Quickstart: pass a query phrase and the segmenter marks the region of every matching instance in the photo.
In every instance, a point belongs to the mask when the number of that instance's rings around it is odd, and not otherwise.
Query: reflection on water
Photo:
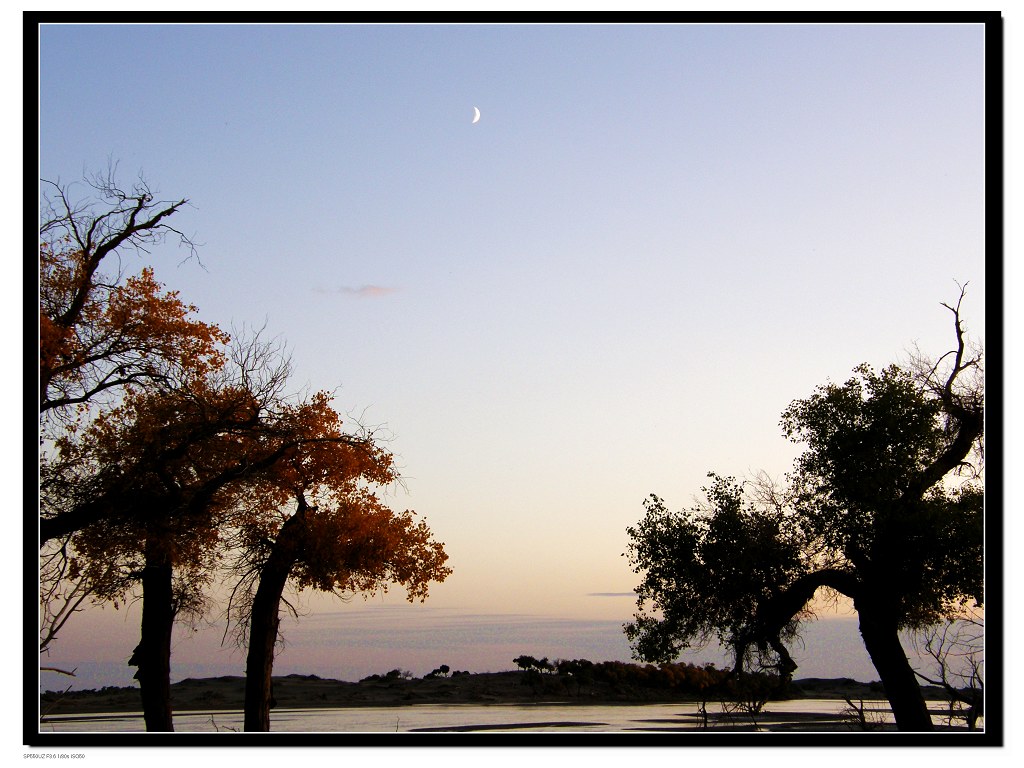
[[[653,732],[703,729],[704,718],[697,703],[674,704],[577,706],[567,705],[413,705],[400,707],[273,710],[270,729],[276,732],[330,733],[345,732],[499,732],[503,731],[614,732]],[[840,700],[808,699],[767,703],[760,713],[724,710],[721,704],[707,705],[708,730],[807,731],[863,729],[848,704]],[[41,732],[144,732],[141,713],[49,717],[40,725]],[[176,713],[173,723],[177,732],[242,731],[243,716],[240,710]],[[893,720],[886,701],[863,702],[863,723],[867,728],[891,729]],[[947,724],[948,709],[932,702],[933,721],[940,727]]]

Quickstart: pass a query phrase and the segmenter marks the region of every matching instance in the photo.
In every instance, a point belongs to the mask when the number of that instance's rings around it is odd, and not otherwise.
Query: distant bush
[[[359,682],[391,681],[401,679],[412,679],[413,677],[412,673],[406,670],[402,670],[396,668],[383,675],[378,674],[374,674],[364,678]]]
[[[724,670],[718,670],[712,665],[698,666],[686,663],[666,663],[656,666],[650,664],[644,665],[612,661],[594,664],[591,672],[594,679],[612,684],[633,686],[645,688],[670,689],[681,693],[696,694],[720,685],[726,680],[729,673]]]
[[[555,666],[545,657],[539,660],[531,656],[522,655],[512,660],[515,664],[525,671],[533,670],[542,673],[550,673],[555,671]]]
[[[538,685],[537,675],[546,672],[556,672],[568,685],[570,680],[574,683],[578,692],[585,686],[598,682],[618,686],[652,689],[668,689],[678,693],[698,695],[713,689],[721,688],[723,693],[727,691],[723,686],[730,677],[730,671],[717,669],[713,664],[699,666],[687,663],[666,663],[656,666],[649,664],[643,665],[618,661],[592,662],[586,659],[560,659],[551,664],[546,658],[539,660],[531,656],[524,655],[512,660],[526,673],[523,684]],[[767,685],[769,681],[768,675],[744,675],[745,686]]]
[[[563,675],[569,675],[577,677],[582,676],[586,676],[593,677],[594,663],[585,659],[579,659],[577,660],[556,660],[555,664],[558,674]]]

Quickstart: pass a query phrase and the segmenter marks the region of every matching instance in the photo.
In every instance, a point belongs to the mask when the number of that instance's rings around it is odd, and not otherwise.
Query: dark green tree
[[[671,661],[685,648],[699,647],[715,638],[733,650],[736,673],[753,664],[776,671],[785,683],[797,668],[786,645],[799,634],[801,621],[813,615],[817,593],[848,596],[858,614],[861,637],[880,678],[900,730],[932,730],[923,694],[899,638],[900,630],[920,630],[961,614],[966,605],[983,605],[983,456],[984,394],[981,352],[968,352],[960,315],[960,300],[952,307],[957,347],[933,363],[918,359],[905,367],[893,365],[879,372],[863,364],[846,383],[821,385],[810,397],[793,401],[781,416],[785,436],[806,446],[783,487],[762,479],[744,484],[712,474],[705,502],[686,512],[670,512],[658,496],[648,498],[644,519],[628,529],[630,566],[644,578],[638,588],[638,613],[625,629],[638,660]]]

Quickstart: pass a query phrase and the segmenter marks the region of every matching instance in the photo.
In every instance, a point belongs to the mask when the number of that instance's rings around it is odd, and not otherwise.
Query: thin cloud
[[[615,598],[624,597],[628,597],[632,598],[636,596],[634,592],[600,592],[596,593],[588,593],[587,597],[611,597]]]
[[[388,295],[397,291],[396,288],[374,285],[364,285],[358,288],[354,288],[349,286],[342,286],[335,289],[331,289],[318,286],[313,289],[315,293],[326,294],[338,294],[351,296],[359,298],[377,298]]]

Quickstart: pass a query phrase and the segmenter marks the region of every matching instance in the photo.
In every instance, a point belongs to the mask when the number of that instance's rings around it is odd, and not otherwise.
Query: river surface
[[[575,706],[562,704],[454,705],[413,705],[398,707],[372,707],[321,709],[275,709],[271,716],[271,731],[279,732],[323,733],[412,732],[615,732],[630,731],[651,732],[701,729],[704,721],[697,703]],[[707,704],[709,730],[789,731],[862,730],[846,701],[828,699],[805,699],[767,703],[760,713],[723,711],[721,703]],[[40,732],[84,733],[145,731],[141,713],[48,716],[40,727]],[[215,710],[174,715],[175,732],[242,731],[242,712],[237,710]],[[881,728],[893,722],[886,701],[863,702],[863,719],[870,728]],[[930,703],[937,727],[945,724],[944,707],[937,702]]]

